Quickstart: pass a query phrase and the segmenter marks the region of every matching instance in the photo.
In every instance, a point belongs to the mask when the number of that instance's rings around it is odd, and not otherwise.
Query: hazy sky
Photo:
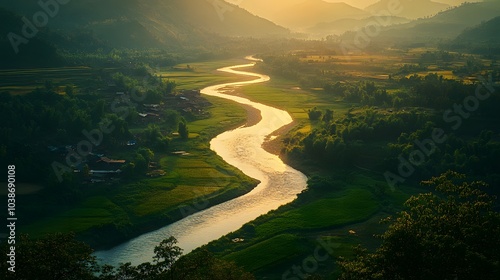
[[[370,5],[379,1],[380,0],[325,0],[323,1],[330,2],[344,2],[355,7],[362,8],[364,8]],[[463,2],[467,1],[468,0],[434,0],[432,1],[444,3],[451,5],[458,5]],[[241,3],[244,1],[253,1],[251,0],[225,0],[228,2],[237,3]],[[478,0],[469,0],[469,2],[475,2]],[[270,4],[271,2],[272,4],[273,0],[268,0]]]
[[[346,1],[338,0],[324,0],[327,2],[344,2],[352,6],[360,8],[363,8],[368,6],[379,1],[380,0],[344,0]]]

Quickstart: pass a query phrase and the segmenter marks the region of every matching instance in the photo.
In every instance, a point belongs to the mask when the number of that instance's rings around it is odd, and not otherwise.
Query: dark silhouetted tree
[[[500,274],[500,220],[500,214],[493,210],[494,198],[480,189],[486,186],[481,182],[467,182],[464,175],[452,172],[448,172],[423,183],[423,185],[434,187],[440,193],[424,193],[410,198],[405,204],[408,209],[399,213],[396,219],[392,221],[388,229],[382,236],[382,245],[373,253],[368,253],[366,249],[358,247],[356,257],[350,261],[342,257],[339,262],[342,272],[340,279],[344,280],[385,279],[469,279],[474,280],[497,279]]]

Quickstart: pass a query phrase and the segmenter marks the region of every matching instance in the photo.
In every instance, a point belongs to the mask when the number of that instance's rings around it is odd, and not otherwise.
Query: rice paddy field
[[[12,69],[0,70],[0,92],[8,91],[12,94],[26,94],[38,88],[43,88],[46,81],[51,81],[55,84],[65,85],[75,85],[92,84],[99,73],[99,71],[88,67],[63,67],[59,68],[45,68],[23,69]],[[55,90],[61,93],[65,89],[61,86]],[[113,69],[103,69],[103,71],[110,71]]]

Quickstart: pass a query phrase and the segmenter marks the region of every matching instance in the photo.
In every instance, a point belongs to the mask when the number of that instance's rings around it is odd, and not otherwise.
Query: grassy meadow
[[[327,260],[319,263],[317,272],[323,275],[330,275],[334,279],[339,272],[336,268],[335,261],[339,256],[350,257],[353,253],[353,247],[359,244],[372,248],[376,247],[380,242],[373,235],[384,232],[386,226],[378,222],[403,206],[403,202],[412,195],[420,192],[416,187],[404,186],[394,191],[381,195],[375,186],[385,184],[379,177],[360,172],[344,170],[348,175],[339,173],[334,175],[337,179],[338,187],[333,190],[311,190],[304,194],[299,195],[298,199],[291,203],[260,217],[244,226],[240,229],[208,244],[206,248],[227,260],[242,266],[256,275],[258,279],[281,279],[282,275],[294,265],[300,266],[305,259],[313,255],[317,247],[322,245],[319,240],[335,245]],[[235,243],[231,241],[235,238],[243,238],[244,242]]]

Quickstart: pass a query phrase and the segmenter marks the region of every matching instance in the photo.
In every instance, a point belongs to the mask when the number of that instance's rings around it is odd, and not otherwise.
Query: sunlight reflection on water
[[[212,207],[187,217],[179,221],[155,231],[141,235],[110,250],[96,252],[95,255],[104,263],[115,265],[121,263],[130,262],[135,265],[148,261],[152,261],[153,249],[164,239],[174,235],[179,241],[178,245],[187,253],[200,246],[238,229],[244,224],[282,205],[292,201],[306,186],[306,178],[304,174],[284,164],[278,156],[266,152],[262,147],[265,138],[272,132],[292,122],[291,116],[285,111],[253,102],[244,98],[221,93],[223,88],[263,82],[270,80],[269,76],[235,70],[235,69],[253,66],[253,63],[218,69],[222,71],[240,75],[253,76],[258,78],[252,81],[229,83],[208,87],[200,91],[204,94],[232,100],[242,104],[247,104],[261,111],[262,119],[258,124],[250,127],[242,127],[222,133],[211,141],[211,148],[227,162],[241,170],[249,176],[262,182],[248,194]]]

